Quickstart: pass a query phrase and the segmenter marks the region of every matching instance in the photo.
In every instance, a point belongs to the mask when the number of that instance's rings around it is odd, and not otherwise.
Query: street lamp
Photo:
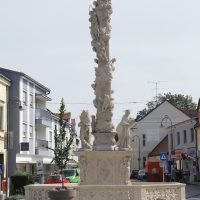
[[[172,129],[172,122],[171,118],[167,115],[166,115],[162,118],[161,123],[161,127],[163,127],[163,122],[168,120],[170,123],[170,136],[168,133],[168,146],[169,156],[168,160],[172,161],[171,160],[171,153],[173,144]]]
[[[139,162],[138,166],[140,171],[140,159],[141,161],[140,156],[140,137],[138,135],[134,135],[133,138],[132,142],[133,141],[134,143],[134,138],[137,137],[138,143],[138,164]]]
[[[9,161],[8,163],[9,159],[9,150],[11,147],[11,140],[13,140],[13,138],[11,136],[9,129],[9,124],[10,126],[9,122],[10,118],[9,120],[10,115],[9,114],[10,110],[9,108],[11,103],[15,102],[18,106],[18,110],[21,111],[23,111],[22,101],[17,97],[15,96],[11,96],[13,97],[8,98],[7,105],[7,132],[5,136],[6,136],[6,144],[5,142],[6,148],[5,147],[6,151],[6,196],[9,197],[9,173],[8,169]]]

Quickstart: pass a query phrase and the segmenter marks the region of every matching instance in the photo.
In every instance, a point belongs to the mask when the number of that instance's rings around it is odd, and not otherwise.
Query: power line
[[[80,105],[93,105],[93,103],[85,102],[65,102],[65,104]],[[147,103],[145,102],[141,102],[132,101],[128,102],[117,102],[113,104],[119,104],[117,105],[122,104],[134,104],[143,103]],[[48,104],[61,104],[58,102],[48,102]]]

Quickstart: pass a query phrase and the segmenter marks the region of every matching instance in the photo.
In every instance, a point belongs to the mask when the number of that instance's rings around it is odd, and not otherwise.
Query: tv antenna
[[[147,83],[151,83],[155,85],[155,88],[154,88],[156,92],[155,97],[156,105],[158,102],[158,88],[159,90],[158,85],[161,84],[163,82],[167,82],[165,81],[152,81]]]

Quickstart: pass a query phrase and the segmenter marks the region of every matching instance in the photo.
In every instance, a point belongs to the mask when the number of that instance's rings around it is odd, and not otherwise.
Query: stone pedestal
[[[178,183],[157,183],[139,182],[134,184],[130,182],[130,160],[133,153],[132,151],[119,151],[80,151],[76,153],[79,157],[79,162],[81,183],[77,189],[77,200],[155,200],[159,199],[172,200],[181,200],[185,199],[185,185]]]
[[[80,172],[81,184],[79,185],[125,185],[130,184],[130,163],[132,152],[132,151],[82,151],[78,152],[77,153],[79,157],[80,166]]]

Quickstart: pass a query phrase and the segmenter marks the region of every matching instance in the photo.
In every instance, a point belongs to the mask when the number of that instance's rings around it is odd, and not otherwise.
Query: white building
[[[137,122],[137,129],[133,129],[133,135],[134,139],[133,146],[134,153],[131,168],[136,170],[140,168],[140,169],[144,168],[145,163],[146,159],[147,161],[148,155],[159,142],[165,137],[167,133],[163,127],[160,125],[168,126],[176,124],[191,119],[191,117],[182,111],[177,108],[169,102],[165,101],[159,105],[154,109],[152,110],[139,120]],[[168,116],[168,120],[163,118],[165,117],[163,116]],[[136,134],[138,137],[134,137]],[[138,142],[140,142],[140,145],[138,145]],[[139,137],[139,141],[138,138]]]
[[[0,74],[0,159],[1,169],[1,173],[0,173],[2,177],[0,178],[5,178],[6,176],[6,171],[7,165],[6,161],[7,161],[6,157],[7,157],[6,153],[7,153],[5,149],[6,147],[4,144],[5,140],[6,142],[7,129],[7,109],[8,93],[10,85],[10,80],[4,76]]]
[[[50,112],[46,106],[48,101],[52,100],[48,96],[50,92],[48,88],[22,72],[18,72],[2,68],[0,68],[0,73],[11,80],[11,84],[9,92],[9,99],[8,104],[9,124],[10,142],[8,158],[8,172],[9,176],[17,171],[26,172],[32,174],[37,174],[36,163],[40,160],[43,164],[43,168],[44,174],[49,173],[52,169],[51,163],[53,156],[53,152],[45,147],[54,147],[54,131],[55,125],[58,125],[58,117]]]

